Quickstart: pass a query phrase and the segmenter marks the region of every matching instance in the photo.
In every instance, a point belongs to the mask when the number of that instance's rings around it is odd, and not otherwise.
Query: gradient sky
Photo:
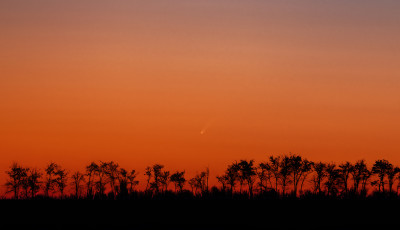
[[[186,169],[189,177],[209,165],[213,178],[234,160],[247,159],[264,160],[269,154],[298,153],[312,160],[335,161],[366,159],[369,163],[378,158],[385,158],[400,165],[400,0],[388,0],[278,0],[274,1],[248,0],[113,1],[1,0],[0,6],[0,182],[4,184],[4,172],[14,160],[27,166],[42,167],[54,160],[70,170],[81,169],[92,160],[114,160],[124,167],[137,169],[142,175],[146,165],[160,162],[171,170]]]

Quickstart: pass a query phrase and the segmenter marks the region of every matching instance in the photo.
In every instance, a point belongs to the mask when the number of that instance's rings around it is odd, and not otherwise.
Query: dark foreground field
[[[396,200],[362,200],[358,201],[330,200],[311,201],[303,200],[277,200],[273,201],[261,200],[179,200],[117,201],[69,200],[35,200],[31,201],[1,200],[0,205],[2,211],[1,220],[1,229],[200,229],[204,230],[213,229],[336,229],[340,230],[351,229],[386,229],[391,228],[396,229],[400,228],[399,213],[400,202]]]

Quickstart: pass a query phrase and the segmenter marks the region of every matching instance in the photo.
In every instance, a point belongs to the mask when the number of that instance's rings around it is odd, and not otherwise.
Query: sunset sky
[[[255,159],[258,163],[271,154],[296,153],[316,161],[353,161],[364,158],[369,163],[382,157],[400,165],[400,1],[396,0],[278,0],[274,1],[252,0],[232,0],[114,1],[1,0],[0,8],[0,183],[4,185],[6,169],[14,161],[29,166],[42,168],[52,160],[73,171],[82,170],[90,161],[112,160],[129,169],[134,168],[143,174],[146,166],[156,163],[164,164],[168,170],[186,169],[188,177],[210,166],[212,181],[232,160]]]

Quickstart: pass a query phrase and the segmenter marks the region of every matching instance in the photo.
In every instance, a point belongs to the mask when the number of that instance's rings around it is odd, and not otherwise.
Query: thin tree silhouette
[[[42,183],[40,180],[41,179],[43,174],[38,169],[34,168],[32,169],[30,169],[27,176],[27,181],[29,189],[31,194],[31,198],[34,199],[40,189],[40,187]]]
[[[94,194],[94,189],[95,181],[94,183],[96,171],[98,171],[99,166],[95,162],[91,162],[88,166],[86,166],[87,187],[87,197],[92,198],[93,198]]]
[[[349,162],[348,161],[339,165],[339,176],[342,182],[344,189],[344,191],[347,195],[348,189],[348,182],[350,175],[350,174],[353,170],[353,165]]]
[[[381,159],[383,160],[376,160],[372,168],[372,173],[377,175],[378,179],[377,183],[379,192],[384,192],[385,190],[384,186],[385,184],[385,178],[388,172],[393,166],[387,160]]]
[[[175,186],[175,193],[178,189],[179,192],[181,192],[183,191],[183,187],[186,181],[186,179],[184,177],[185,171],[181,171],[181,172],[178,171],[173,174],[172,174],[170,178],[171,182],[173,182]]]
[[[321,162],[320,162],[313,164],[313,169],[315,173],[314,178],[313,176],[314,191],[318,192],[318,194],[321,194],[322,192],[322,185],[323,181],[326,176],[326,164]]]
[[[254,165],[254,160],[247,161],[245,160],[241,160],[238,164],[240,174],[239,174],[243,181],[246,181],[248,188],[249,196],[252,197],[253,197],[253,186],[255,182],[256,176],[256,168]]]
[[[325,170],[327,179],[325,183],[326,189],[328,196],[331,195],[335,195],[337,194],[339,190],[338,185],[339,187],[339,169],[337,168],[335,163],[330,163],[326,165]]]
[[[146,182],[146,187],[145,191],[147,192],[148,191],[150,187],[150,183],[152,176],[152,168],[148,166],[149,167],[146,167],[145,173],[147,180],[146,179],[147,184]]]
[[[27,176],[28,168],[25,168],[21,166],[17,163],[13,163],[9,170],[5,172],[7,174],[9,178],[5,184],[7,189],[6,193],[12,192],[14,195],[15,200],[16,199],[20,199],[19,198],[20,189],[22,185],[24,180]]]
[[[258,184],[259,189],[260,193],[264,193],[268,188],[268,182],[270,183],[270,187],[272,187],[271,182],[271,170],[270,172],[268,163],[260,163],[258,167],[256,169],[257,176],[259,181]]]
[[[300,189],[301,193],[303,193],[303,187],[304,183],[306,180],[308,176],[308,175],[312,173],[312,169],[314,164],[315,163],[306,159],[304,159],[302,165],[302,176],[300,178],[301,182]]]
[[[73,187],[75,192],[75,196],[78,200],[79,199],[81,195],[81,191],[83,187],[83,183],[85,183],[85,178],[84,174],[83,174],[78,171],[74,172],[71,177],[72,181],[71,184]]]
[[[367,175],[367,170],[368,172],[367,166],[364,160],[360,160],[356,162],[356,164],[351,168],[353,169],[349,172],[352,176],[353,184],[353,188],[352,188],[355,193],[357,193],[359,192],[359,188],[362,183],[363,179],[365,179],[365,175]]]
[[[275,188],[274,188],[277,193],[278,191],[278,185],[281,178],[280,170],[281,162],[281,158],[280,156],[274,157],[275,156],[270,156],[269,159],[269,166],[268,168],[271,172],[274,178],[275,182]]]
[[[391,164],[390,164],[388,169],[387,171],[388,183],[389,189],[389,193],[392,193],[393,191],[393,187],[394,181],[396,177],[396,175],[400,172],[400,168],[399,167],[395,167]]]
[[[226,171],[224,176],[223,177],[225,178],[226,182],[230,187],[230,192],[232,196],[235,188],[236,183],[239,177],[239,167],[237,163],[238,162],[232,163],[234,164],[229,165]]]
[[[56,183],[55,179],[56,175],[56,173],[59,169],[59,167],[56,163],[52,162],[50,163],[49,163],[45,169],[46,174],[45,181],[45,188],[44,193],[46,197],[49,197],[50,194],[49,193],[54,190],[54,187]]]
[[[128,173],[127,177],[129,185],[129,193],[132,193],[133,192],[135,187],[140,183],[138,182],[140,181],[136,180],[137,176],[136,170],[132,170]]]
[[[63,198],[64,196],[64,191],[67,185],[68,181],[68,174],[67,170],[63,169],[60,167],[58,167],[54,174],[56,175],[56,178],[54,180],[55,184],[59,190],[60,192],[60,197]]]
[[[290,179],[291,171],[292,169],[291,164],[291,160],[289,156],[283,156],[281,159],[279,169],[279,176],[281,183],[282,191],[282,195],[285,196],[287,186],[292,182]]]

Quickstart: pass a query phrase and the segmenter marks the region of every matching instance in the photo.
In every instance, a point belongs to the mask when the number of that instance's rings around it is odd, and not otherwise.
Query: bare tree
[[[106,172],[108,165],[106,162],[100,162],[100,163],[96,169],[95,167],[95,175],[97,176],[97,180],[95,183],[96,189],[99,196],[102,197],[106,194],[105,193],[107,181],[106,182],[107,176]]]
[[[117,164],[112,161],[108,162],[102,162],[102,166],[104,167],[104,173],[107,178],[111,188],[111,192],[115,198],[116,192],[116,182],[118,178],[119,174],[119,165]]]
[[[218,181],[221,185],[222,189],[221,187],[222,191],[226,191],[227,184],[228,178],[227,179],[226,175],[221,175],[223,176],[218,176],[216,177]]]
[[[192,193],[195,195],[196,195],[196,190],[195,192],[196,185],[197,181],[196,183],[196,178],[191,178],[188,182],[191,188]]]
[[[385,191],[384,187],[385,181],[385,177],[390,169],[390,168],[394,166],[386,160],[382,159],[384,160],[376,160],[372,168],[372,173],[377,175],[378,177],[378,188],[379,192],[383,192]]]
[[[91,162],[91,164],[87,166],[86,167],[86,175],[88,180],[86,184],[87,186],[87,196],[91,198],[93,197],[94,193],[93,186],[94,188],[95,182],[95,177],[96,173],[98,170],[99,166],[95,162]]]
[[[146,177],[147,175],[147,180],[146,180],[147,182],[145,191],[147,192],[150,187],[150,183],[152,176],[152,168],[148,166],[147,168],[146,166],[145,173]]]
[[[123,168],[120,168],[119,171],[118,175],[119,188],[116,194],[120,195],[118,196],[126,197],[128,194],[128,171]]]
[[[168,171],[163,171],[162,173],[161,171],[160,178],[160,183],[162,187],[163,192],[166,192],[168,190],[168,186],[170,181],[170,172]]]
[[[138,182],[140,181],[136,180],[137,174],[135,170],[131,170],[130,174],[129,172],[127,177],[128,181],[129,185],[130,185],[129,189],[129,193],[132,193],[134,190],[135,186],[136,186],[140,183]]]
[[[21,190],[22,189],[21,195],[23,195],[25,199],[28,199],[30,194],[30,188],[28,179],[28,175],[26,175],[22,180]],[[29,169],[29,167],[27,171],[31,170]]]
[[[236,162],[230,165],[229,165],[226,171],[224,176],[226,179],[227,184],[230,186],[230,191],[233,196],[234,189],[239,176],[239,167],[237,163]]]
[[[348,191],[348,182],[350,175],[350,174],[353,170],[353,165],[349,162],[348,161],[339,165],[339,176],[343,185],[344,189],[344,192],[347,193]]]
[[[282,191],[282,195],[285,195],[287,185],[291,183],[290,177],[289,177],[291,174],[291,161],[289,157],[287,156],[283,156],[280,162],[279,173],[280,178],[281,182]]]
[[[27,181],[30,191],[32,200],[34,197],[35,199],[36,194],[39,192],[40,186],[42,182],[39,180],[41,179],[43,174],[37,169],[35,168],[31,169],[30,169],[27,177]]]
[[[151,171],[153,172],[153,181],[150,185],[152,186],[150,186],[157,194],[159,193],[161,189],[161,185],[163,173],[163,170],[164,166],[159,164],[154,164]]]
[[[270,156],[269,159],[269,166],[268,168],[271,172],[274,178],[275,182],[275,191],[278,192],[278,184],[281,176],[280,171],[281,162],[281,158],[280,156],[274,157],[275,156]]]
[[[204,170],[203,172],[197,173],[195,177],[194,176],[195,182],[195,189],[199,191],[200,194],[203,194],[205,192],[206,186],[206,173]]]
[[[260,188],[260,192],[262,193],[268,189],[268,182],[270,186],[270,188],[272,188],[271,177],[272,176],[271,171],[269,167],[270,167],[268,163],[260,163],[258,167],[257,174],[259,180],[258,187]]]
[[[14,193],[14,198],[17,199],[19,198],[20,189],[22,185],[24,180],[27,176],[27,174],[28,168],[25,168],[21,166],[17,163],[13,163],[10,168],[6,173],[7,174],[9,178],[7,180],[6,184],[5,184],[7,188],[7,193],[11,192]]]
[[[302,172],[302,176],[300,178],[301,182],[300,189],[301,194],[303,191],[303,186],[305,181],[309,174],[311,174],[313,172],[313,168],[314,162],[310,161],[309,161],[306,159],[303,160]]]
[[[334,163],[329,163],[328,165],[327,163],[325,170],[327,178],[325,184],[328,195],[336,195],[338,192],[338,187],[339,171]]]
[[[252,197],[253,197],[253,187],[256,177],[256,168],[254,165],[254,160],[247,161],[245,160],[241,160],[238,164],[240,175],[244,181],[246,181],[248,188],[249,196]]]
[[[209,192],[209,181],[210,171],[208,166],[205,171],[206,175],[206,191]]]
[[[75,196],[78,200],[79,199],[83,185],[81,184],[85,183],[85,178],[84,174],[83,174],[78,171],[74,172],[71,177],[72,181],[71,184],[73,187],[75,192]]]
[[[364,160],[360,160],[358,161],[357,161],[350,172],[353,182],[353,191],[357,193],[359,190],[360,182],[361,184],[362,180],[366,174],[367,170],[368,172],[367,166]]]
[[[175,186],[175,190],[176,192],[178,188],[180,193],[181,192],[182,192],[184,184],[185,184],[186,180],[184,177],[185,171],[181,171],[181,172],[178,171],[173,174],[172,174],[170,178],[171,182],[173,182]]]
[[[56,163],[52,162],[50,164],[49,163],[45,169],[46,174],[45,181],[44,195],[47,197],[49,197],[49,193],[54,190],[54,187],[56,183],[55,178],[56,175],[54,174],[59,170],[59,166]]]
[[[302,157],[298,155],[291,155],[289,158],[289,165],[291,173],[291,175],[293,183],[293,192],[294,196],[297,196],[297,192],[299,183],[303,177],[304,174],[310,171],[311,167],[307,159],[302,159]]]
[[[313,165],[313,170],[315,173],[314,178],[313,176],[314,191],[319,193],[320,194],[322,193],[322,189],[321,186],[325,177],[326,177],[326,173],[325,168],[326,170],[326,164],[321,162],[319,162],[314,164]]]
[[[55,179],[55,183],[60,192],[60,197],[63,198],[64,196],[64,191],[67,185],[68,179],[68,173],[65,169],[61,169],[60,166],[55,173],[56,177]]]
[[[388,182],[389,188],[389,192],[392,193],[393,189],[394,180],[396,176],[400,171],[400,168],[398,167],[394,167],[391,163],[390,165],[387,172]]]
[[[372,171],[371,171],[367,168],[366,168],[362,171],[361,178],[361,193],[365,195],[366,195],[367,189],[366,187],[367,183],[371,177],[372,173]]]

